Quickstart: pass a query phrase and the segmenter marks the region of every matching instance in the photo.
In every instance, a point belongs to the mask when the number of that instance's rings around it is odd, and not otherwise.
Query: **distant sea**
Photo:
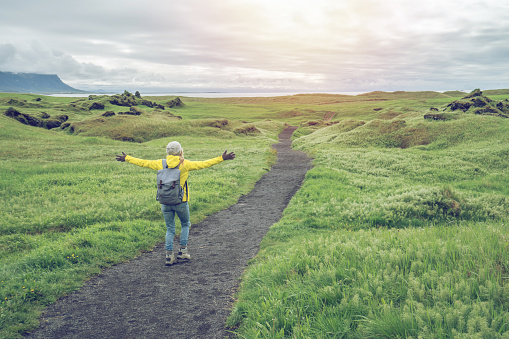
[[[167,93],[141,93],[141,97],[156,96],[176,96],[189,97],[212,98],[219,98],[242,97],[266,97],[287,96],[301,94],[319,94],[319,93],[291,92],[270,93],[264,92],[260,93],[248,92],[175,92],[173,93],[169,92]],[[59,94],[52,94],[49,96],[60,97],[87,97],[90,95],[106,95],[121,94],[121,92],[117,93],[97,93],[75,94],[69,94],[65,93]],[[362,94],[368,92],[321,92],[320,94],[330,94],[353,95],[351,96]]]

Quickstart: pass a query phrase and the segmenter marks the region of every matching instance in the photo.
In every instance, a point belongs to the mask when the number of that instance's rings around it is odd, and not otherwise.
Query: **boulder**
[[[56,128],[61,126],[62,122],[58,120],[54,119],[49,119],[44,122],[44,127],[48,129],[51,129]]]
[[[466,96],[465,95],[464,99],[470,98],[474,98],[479,96],[483,96],[482,91],[480,89],[476,89],[470,93]]]
[[[125,112],[120,112],[117,114],[124,115],[133,115],[138,116],[142,114],[143,112],[142,110],[136,107],[132,106],[129,111]]]
[[[154,103],[148,100],[143,99],[140,104],[151,108],[154,106]]]
[[[98,102],[93,102],[91,106],[90,104],[89,110],[103,110],[105,107],[106,106],[102,103]]]
[[[184,106],[184,104],[179,97],[176,98],[171,100],[167,102],[166,103],[167,106],[171,108],[179,108]]]
[[[32,116],[28,114],[22,113],[11,107],[9,107],[4,114],[9,117],[13,118],[22,123],[26,125],[37,127],[43,127],[49,129],[60,127],[62,123],[68,120],[68,115],[60,115],[52,119],[48,119],[51,117],[49,115],[43,112],[43,116],[44,120]]]
[[[143,112],[144,114],[143,110],[137,107],[132,106],[131,108],[130,106],[130,111],[132,115],[141,115]]]
[[[473,105],[469,102],[463,103],[464,102],[455,101],[448,105],[448,107],[453,111],[457,110],[461,110],[464,112],[468,111],[468,109]]]
[[[431,114],[426,114],[424,115],[424,119],[429,120],[447,120],[447,117],[441,114],[437,113],[429,113]]]
[[[70,118],[66,115],[63,114],[58,116],[57,115],[56,119],[62,122],[64,122],[68,120]]]
[[[23,124],[38,127],[43,127],[43,122],[41,119],[34,117],[30,116],[29,114],[25,114],[18,111],[12,107],[10,107],[3,113],[7,116],[15,119]]]

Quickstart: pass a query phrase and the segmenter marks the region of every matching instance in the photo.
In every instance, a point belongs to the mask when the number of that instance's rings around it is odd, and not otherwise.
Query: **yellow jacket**
[[[189,201],[189,194],[187,191],[187,185],[184,185],[188,178],[189,171],[197,170],[207,168],[217,164],[223,161],[222,155],[215,158],[204,161],[194,161],[186,160],[181,164],[179,168],[180,172],[180,183],[184,190],[184,194],[183,201]],[[162,159],[156,160],[147,160],[139,159],[126,155],[125,161],[138,166],[152,169],[159,170],[163,169]],[[167,164],[168,168],[172,168],[178,165],[180,161],[180,156],[168,155],[166,159]]]

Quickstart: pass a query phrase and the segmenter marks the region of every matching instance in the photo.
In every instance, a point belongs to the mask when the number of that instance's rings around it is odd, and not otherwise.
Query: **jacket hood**
[[[166,159],[167,164],[169,168],[173,168],[177,166],[178,165],[180,161],[180,157],[178,156],[172,155],[168,155]]]

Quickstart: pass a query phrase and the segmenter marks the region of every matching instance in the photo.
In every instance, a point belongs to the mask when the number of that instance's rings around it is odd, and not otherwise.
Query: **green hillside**
[[[85,92],[77,89],[76,89],[64,83],[57,75],[53,74],[20,73],[4,72],[0,72],[0,92],[21,93],[72,93],[76,94]]]

